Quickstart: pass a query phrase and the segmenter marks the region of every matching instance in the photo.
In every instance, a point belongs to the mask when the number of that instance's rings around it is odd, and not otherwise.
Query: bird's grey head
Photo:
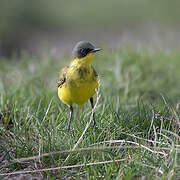
[[[95,48],[95,46],[89,42],[85,41],[81,41],[77,43],[73,49],[72,56],[73,54],[73,58],[82,58],[89,54],[90,53],[94,53],[101,50],[100,48]]]

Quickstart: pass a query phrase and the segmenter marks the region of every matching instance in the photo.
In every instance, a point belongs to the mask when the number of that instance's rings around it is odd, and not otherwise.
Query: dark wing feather
[[[66,77],[69,66],[65,66],[59,73],[57,85],[57,87],[61,87],[66,81]]]

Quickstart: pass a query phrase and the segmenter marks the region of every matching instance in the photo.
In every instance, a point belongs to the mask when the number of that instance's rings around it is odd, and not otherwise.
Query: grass
[[[98,129],[94,129],[90,124],[86,131],[85,127],[90,120],[91,114],[91,109],[88,103],[81,107],[75,106],[75,111],[70,133],[66,133],[67,122],[69,114],[68,108],[60,102],[57,96],[56,80],[59,69],[65,65],[68,57],[56,58],[50,55],[47,57],[36,57],[25,55],[19,59],[15,58],[11,60],[1,59],[0,64],[0,157],[0,179],[4,177],[20,177],[24,171],[28,177],[34,176],[44,179],[68,178],[75,179],[178,179],[180,175],[180,134],[179,130],[180,126],[179,116],[180,94],[180,61],[180,53],[175,51],[164,52],[159,50],[153,51],[149,49],[133,49],[129,47],[123,47],[118,50],[105,50],[97,55],[94,65],[99,73],[100,82],[99,97],[95,110]],[[22,171],[19,174],[11,175],[7,173]]]

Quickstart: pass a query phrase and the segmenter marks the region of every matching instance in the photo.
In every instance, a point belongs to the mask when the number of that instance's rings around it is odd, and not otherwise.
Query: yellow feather
[[[86,102],[94,95],[96,90],[98,87],[98,83],[97,76],[91,64],[94,58],[94,53],[90,53],[86,57],[78,59],[78,58],[73,59],[67,69],[65,70],[66,78],[65,82],[58,88],[58,95],[62,102],[70,106],[74,103],[79,104],[77,105],[82,105]]]

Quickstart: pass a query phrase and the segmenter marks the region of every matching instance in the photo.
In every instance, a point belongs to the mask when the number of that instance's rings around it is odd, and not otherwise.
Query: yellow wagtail
[[[67,129],[69,132],[73,113],[73,103],[80,105],[82,105],[89,100],[90,100],[91,106],[93,109],[93,97],[92,97],[95,93],[95,91],[98,87],[97,73],[96,72],[92,65],[92,62],[94,58],[96,52],[102,50],[99,48],[95,48],[95,46],[89,42],[83,41],[79,41],[75,46],[72,53],[73,57],[69,65],[66,66],[60,71],[58,79],[58,95],[61,101],[67,105],[70,109],[70,113],[68,125]],[[96,123],[94,113],[93,118],[94,124],[92,125],[96,126]]]

